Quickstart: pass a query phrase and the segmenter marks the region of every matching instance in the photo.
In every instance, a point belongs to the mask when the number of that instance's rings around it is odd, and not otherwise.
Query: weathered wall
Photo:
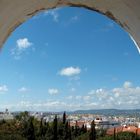
[[[0,0],[0,46],[1,48],[3,44],[7,38],[15,28],[31,17],[38,12],[42,10],[56,8],[54,7],[65,6],[72,6],[83,7],[100,12],[100,13],[104,14],[115,21],[119,24],[132,36],[139,47],[140,49],[140,0]]]

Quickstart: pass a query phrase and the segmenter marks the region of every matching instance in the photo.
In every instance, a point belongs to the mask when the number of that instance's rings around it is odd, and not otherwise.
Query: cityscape
[[[61,113],[63,112],[26,112],[28,111],[22,112],[10,112],[7,108],[4,112],[0,112],[0,125],[2,125],[6,123],[6,122],[13,121],[15,122],[15,125],[18,125],[18,129],[22,124],[19,116],[22,116],[21,120],[22,118],[23,120],[25,113],[30,118],[34,118],[34,122],[36,119],[36,121],[41,122],[45,124],[53,124],[56,117],[57,115],[57,121],[59,122],[63,122],[65,117],[65,123],[68,122],[70,128],[74,129],[76,128],[80,130],[78,131],[82,131],[84,127],[84,133],[83,131],[82,135],[85,133],[90,133],[90,132],[92,128],[92,123],[94,119],[95,131],[99,132],[98,137],[106,137],[110,138],[113,136],[112,140],[116,134],[116,139],[118,139],[120,133],[131,133],[135,135],[135,140],[136,138],[138,139],[140,135],[140,110],[123,110],[124,114],[119,112],[122,112],[122,110],[117,110],[113,109],[109,110],[93,110],[88,111],[90,113],[87,113],[86,109],[86,115],[84,110],[71,112],[65,113],[67,112]],[[41,139],[47,139],[46,135],[43,135]],[[35,139],[30,136],[26,139]],[[72,134],[70,139],[75,139],[77,137],[72,138]],[[89,139],[87,134],[85,139]],[[90,140],[95,139],[90,137],[89,137]],[[63,139],[61,138],[54,138],[57,139]],[[127,136],[127,139],[131,137]],[[69,139],[69,138],[70,137],[66,138],[64,139]],[[112,112],[116,112],[115,114]],[[42,124],[42,128],[43,130],[43,126]],[[133,136],[134,135],[130,136],[133,137]],[[123,138],[124,137],[120,138],[123,139]],[[98,112],[99,114],[96,113]],[[97,133],[96,136],[97,138]]]
[[[102,114],[102,110],[98,110],[99,113],[100,111],[100,114],[94,113],[86,113],[84,111],[82,112],[76,112],[78,111],[72,112],[68,112],[66,116],[66,119],[70,121],[70,125],[72,126],[76,124],[76,120],[78,122],[78,126],[81,127],[83,126],[81,125],[86,125],[89,130],[91,127],[91,123],[94,119],[96,125],[96,129],[105,129],[112,128],[120,126],[126,127],[124,126],[136,126],[138,129],[140,126],[140,120],[139,116],[140,114],[140,110],[122,110],[125,111],[125,114],[121,113],[120,115],[119,110],[111,109],[114,111],[116,111],[116,114],[112,113],[108,113],[110,110],[105,110],[103,111],[107,113],[105,114]],[[58,119],[60,119],[60,121],[63,117],[63,112],[29,112],[29,116],[32,116],[39,121],[41,121],[42,118],[45,122],[53,122],[56,115],[57,115]],[[8,108],[7,110],[6,108],[5,112],[0,112],[0,120],[13,120],[15,117],[16,116],[20,114],[22,112],[9,112]],[[94,110],[91,111],[94,112]],[[131,113],[129,112],[131,111]]]

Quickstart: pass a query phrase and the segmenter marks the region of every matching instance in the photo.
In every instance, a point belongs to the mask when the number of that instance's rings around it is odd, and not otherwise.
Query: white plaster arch
[[[40,11],[54,8],[63,6],[67,6],[84,7],[91,10],[96,11],[105,15],[113,20],[123,27],[130,35],[136,45],[137,48],[140,49],[140,0],[0,0],[0,48],[1,48],[8,37],[15,29],[17,27],[25,21]]]

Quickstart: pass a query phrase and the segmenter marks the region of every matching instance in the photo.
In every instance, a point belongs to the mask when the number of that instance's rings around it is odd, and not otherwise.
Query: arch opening
[[[99,67],[98,64],[99,63],[101,62],[101,63],[104,62],[103,58],[105,59],[108,58],[114,53],[112,52],[116,52],[118,51],[118,48],[116,44],[119,42],[121,42],[123,40],[124,41],[121,36],[117,37],[119,39],[119,38],[122,39],[121,41],[119,40],[114,44],[110,45],[109,43],[105,44],[104,43],[106,42],[104,41],[103,40],[103,38],[107,37],[105,36],[107,35],[101,37],[104,37],[101,39],[103,42],[103,43],[102,46],[103,48],[102,49],[101,51],[100,47],[96,48],[93,52],[93,50],[89,51],[92,53],[89,53],[89,57],[90,55],[91,59],[89,59],[89,61],[92,65],[92,61],[91,61],[93,58],[93,56],[98,54],[99,55],[96,59],[94,63],[97,63],[98,65],[95,66]],[[86,48],[89,49],[91,49],[87,46],[87,48],[86,45],[83,44],[85,44],[84,40],[86,40],[86,43],[87,41],[87,45],[89,41],[92,40],[94,40],[92,43],[96,42],[94,41],[96,40],[91,38],[89,38],[85,39],[84,37],[84,36],[88,36],[88,33],[90,32],[81,32],[82,37],[82,39],[80,35],[79,37],[79,35],[75,36],[78,37],[74,39],[81,39],[78,44],[77,41],[75,40],[71,41],[68,41],[69,40],[68,39],[72,38],[75,34],[77,34],[76,30],[75,33],[71,38],[71,33],[70,36],[68,33],[67,36],[68,36],[66,40],[64,41],[68,42],[67,41],[69,42],[70,44],[75,42],[76,41],[76,44],[83,50],[81,51],[84,55],[84,51],[85,53],[86,51]],[[17,51],[17,53],[15,49],[12,50],[12,54],[15,54],[13,55],[17,54],[16,60],[17,59],[19,59],[18,56],[21,52],[20,51],[20,47],[26,48],[27,47],[23,46],[20,45],[25,44],[29,47],[33,45],[31,44],[37,44],[38,40],[39,40],[40,43],[40,39],[36,40],[35,43],[32,43],[32,39],[25,38],[21,38],[17,37],[16,36],[16,41],[12,44],[17,43],[14,45],[18,45],[16,47],[18,46],[19,47]],[[121,53],[118,54],[116,53],[111,59],[107,59],[107,61],[105,60],[105,63],[103,63],[103,65],[107,64],[107,65],[111,63],[113,67],[114,66],[117,70],[118,69],[122,68],[122,66],[121,67],[118,65],[118,60],[117,58],[119,57],[123,59],[125,58],[122,58]],[[78,64],[76,67],[72,66],[74,65],[68,64],[70,66],[66,67],[68,66],[62,66],[61,68],[65,67],[63,68],[65,68],[64,71],[62,71],[61,75],[66,75],[65,73],[65,69],[67,71],[71,70],[69,71],[73,71],[73,70],[77,72],[75,73],[78,73],[82,70],[78,67]],[[53,26],[53,28],[48,27],[50,28],[48,29],[52,29],[56,32],[53,34],[55,35],[51,34],[48,36],[46,37],[52,36],[51,37],[55,36],[56,37],[52,39],[56,40],[53,42],[61,41],[63,42],[64,40],[62,38],[64,37],[57,34],[55,33],[57,33],[57,29],[55,27],[55,30]],[[128,91],[130,87],[131,88],[133,89],[131,90],[135,90],[136,89],[130,86],[132,85],[131,82],[127,81],[126,80],[126,84],[125,82],[123,86],[122,84],[120,89],[123,90],[124,90],[125,86]],[[31,30],[32,31],[28,31],[28,30],[24,28],[21,30],[19,30],[17,34],[17,36],[19,35],[21,37],[20,32],[22,33],[24,30],[24,29],[27,30],[27,32],[26,34],[29,36],[32,36],[32,34],[34,35],[39,33],[34,33],[32,28]],[[75,55],[79,54],[78,51],[77,49],[76,53],[77,51],[77,54],[73,54],[73,57],[76,59],[75,62],[75,63],[77,62],[77,65],[78,63],[81,64],[81,62],[83,63],[84,65],[83,61],[84,62],[84,59],[81,59],[83,60],[79,62],[77,60],[76,62],[77,58],[77,56]],[[102,93],[106,92],[106,88],[105,90],[101,88],[102,89],[95,88],[95,91],[98,93],[104,94]],[[68,49],[69,50],[71,50],[67,48],[65,51],[66,51],[63,55],[62,53],[62,57],[64,55],[65,57],[62,59],[64,60],[68,57],[66,57],[65,53],[68,55],[69,55]],[[91,91],[92,92],[88,95],[85,95],[85,100],[88,99],[89,99],[89,95],[91,95],[95,92]],[[50,89],[50,92],[53,94],[52,92],[56,92],[56,93],[58,92],[57,89],[53,88],[55,89],[51,88],[53,89]],[[104,71],[102,72],[104,72],[105,68],[108,72],[108,69],[106,67],[103,67],[99,69]],[[88,11],[87,9],[87,11],[80,8],[78,8],[82,11],[85,11],[91,14],[91,11]],[[34,62],[35,59],[38,63],[37,56],[37,58],[34,58],[34,61],[31,57],[30,61],[33,62]],[[124,52],[124,56],[129,56],[129,53],[128,52]],[[110,52],[109,50],[107,51],[106,48],[106,46],[111,46],[110,47]],[[79,99],[82,97],[78,96],[80,97],[73,96],[75,97],[68,97],[71,98],[75,98]],[[106,18],[105,17],[100,15],[96,13],[95,14],[104,18],[104,19],[108,19]],[[59,61],[59,57],[56,56],[56,58],[58,58],[57,60],[60,62],[57,63],[62,65],[60,61]],[[44,31],[46,30],[40,30],[40,33],[43,32],[47,33],[47,32]],[[72,46],[75,46],[76,48],[75,44],[71,45],[71,46],[69,45],[69,48],[72,48]],[[107,56],[107,53],[104,57],[104,52],[108,51],[106,52],[109,52]],[[26,60],[24,58],[23,62],[26,61],[27,63],[27,60],[29,56],[28,55]],[[22,87],[21,90],[26,91],[25,87]],[[131,66],[131,70],[133,71],[134,66],[135,65]],[[89,27],[90,28],[92,28],[92,23],[93,25],[92,21]],[[95,34],[96,30],[93,32],[92,32],[94,36],[96,36]],[[116,40],[118,39],[115,39],[116,35],[115,37],[112,33],[112,37],[114,36],[114,40]],[[112,46],[113,47],[116,46],[113,51],[112,49],[111,51]],[[31,28],[31,26],[35,26],[32,24],[31,23],[29,27]],[[30,68],[29,71],[33,69],[32,68],[31,69],[28,65],[27,68]],[[74,91],[75,89],[71,87],[71,90]],[[115,60],[113,65],[111,62],[112,61]],[[78,77],[74,77],[74,79],[76,79],[77,81]],[[40,28],[44,27],[43,26],[43,25],[42,23]],[[48,33],[49,33],[53,33],[52,32],[48,30]],[[65,33],[63,29],[64,35],[64,33],[66,38],[66,33]],[[43,38],[47,36],[41,36],[41,38]],[[110,38],[106,39],[108,40],[107,42],[109,42]],[[113,24],[109,25],[112,29],[112,25]],[[59,70],[57,70],[59,74],[57,75],[60,75]],[[114,81],[118,79],[116,78],[113,79]],[[97,82],[98,84],[101,80],[101,79]],[[52,49],[56,50],[55,49],[55,47],[54,49],[52,45]],[[71,76],[71,74],[69,75],[68,73],[67,76]],[[114,65],[115,64],[117,64],[118,66],[117,68],[116,65]],[[64,44],[67,46],[69,44]],[[83,45],[85,46],[81,47],[81,45]],[[116,55],[115,59],[113,57]],[[126,67],[129,69],[130,69],[130,67]],[[101,78],[103,76],[105,75],[102,75],[101,77],[99,76]],[[90,31],[90,29],[86,30],[89,31]],[[101,44],[101,41],[100,42],[98,38],[98,40]],[[59,50],[55,51],[58,52],[59,52]],[[86,71],[86,68],[83,70]],[[116,96],[119,96],[117,93]],[[91,44],[94,46],[97,46],[95,45]],[[84,48],[85,50],[84,50],[81,48]],[[63,50],[62,48],[62,52],[64,52]],[[128,87],[126,86],[128,83]],[[111,90],[111,91],[116,92],[112,90],[114,89]],[[107,90],[107,94],[108,92],[109,90]],[[111,96],[110,99],[111,100],[112,100]],[[124,66],[123,68],[126,69]],[[38,19],[39,21],[41,20],[39,19]],[[61,30],[58,31],[61,32]],[[37,39],[39,36],[37,37],[36,35]],[[127,38],[128,40],[130,39],[128,38]],[[90,39],[90,40],[88,40],[86,39]],[[82,41],[84,42],[82,43],[81,43]],[[10,43],[9,47],[11,45]],[[127,62],[126,65],[128,65]],[[54,65],[53,65],[54,67],[56,66]],[[33,78],[34,80],[33,76],[31,79]],[[110,21],[112,22],[111,19]],[[29,23],[31,22],[26,22]],[[52,25],[54,26],[53,23]],[[103,33],[98,33],[101,34]],[[47,45],[49,44],[44,44]],[[40,46],[42,45],[37,45]],[[126,46],[128,45],[123,45]],[[39,75],[41,74],[36,74]],[[109,77],[111,76],[106,76]],[[133,77],[129,78],[130,79]],[[69,9],[68,7],[67,9]],[[91,19],[90,17],[89,19]],[[94,19],[93,17],[92,19]],[[47,25],[49,26],[49,24]],[[78,27],[77,25],[76,27]],[[83,25],[82,27],[84,27]],[[117,27],[119,27],[118,25]],[[103,46],[105,46],[105,47],[103,47]],[[44,53],[43,55],[45,55]],[[36,69],[35,67],[34,69]],[[73,80],[73,78],[71,79]],[[26,23],[25,24],[26,26]],[[15,39],[15,36],[14,37]],[[21,42],[23,43],[20,43]],[[40,49],[41,51],[41,48]],[[39,53],[39,50],[38,51]],[[88,61],[87,62],[88,64]],[[57,67],[57,64],[56,65]]]

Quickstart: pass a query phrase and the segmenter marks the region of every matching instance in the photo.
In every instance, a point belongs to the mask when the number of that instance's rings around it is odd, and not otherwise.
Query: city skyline
[[[13,111],[19,110],[56,111],[86,109],[108,109],[113,108],[120,109],[136,109],[140,108],[140,84],[139,79],[140,59],[138,50],[128,34],[117,24],[101,14],[81,8],[58,8],[53,10],[45,11],[35,16],[24,23],[13,32],[5,43],[1,52],[0,59],[0,63],[1,67],[0,72],[0,110],[4,110],[6,107]]]

